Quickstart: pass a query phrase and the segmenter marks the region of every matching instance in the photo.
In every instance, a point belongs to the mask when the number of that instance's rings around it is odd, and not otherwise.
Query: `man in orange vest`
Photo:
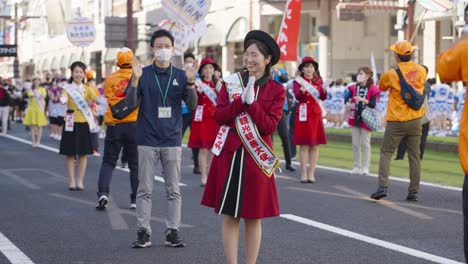
[[[465,25],[461,39],[454,43],[450,49],[439,54],[437,65],[437,71],[442,82],[464,81],[465,89],[468,84],[468,25]],[[458,149],[459,153],[459,158],[465,175],[463,189],[463,204],[464,226],[464,249],[466,262],[468,262],[468,177],[468,108],[465,103],[460,122],[459,147]]]
[[[412,44],[407,41],[399,41],[390,47],[393,52],[398,67],[385,73],[380,80],[379,87],[382,91],[390,91],[386,118],[387,124],[380,153],[378,188],[370,197],[377,200],[386,197],[391,160],[395,150],[402,138],[406,137],[407,141],[410,172],[410,182],[407,195],[406,200],[414,202],[418,200],[418,195],[420,179],[420,151],[419,147],[422,132],[421,125],[421,120],[424,114],[424,108],[416,109],[411,106],[404,100],[401,94],[401,86],[399,74],[397,70],[401,71],[401,75],[408,84],[412,86],[417,93],[423,95],[424,85],[427,77],[427,73],[423,66],[412,61],[413,49]]]
[[[98,202],[96,206],[96,210],[104,210],[108,202],[110,190],[110,184],[113,172],[117,162],[119,154],[123,148],[127,156],[130,173],[131,194],[130,195],[130,209],[136,209],[136,196],[139,184],[138,175],[138,157],[137,146],[135,140],[136,123],[138,112],[138,108],[122,119],[115,119],[109,107],[114,105],[125,98],[125,89],[129,83],[132,75],[132,68],[131,63],[133,56],[133,51],[125,47],[117,52],[117,65],[120,69],[106,77],[104,85],[104,94],[108,102],[108,107],[105,116],[105,121],[107,128],[105,141],[104,154],[100,171],[98,186]]]

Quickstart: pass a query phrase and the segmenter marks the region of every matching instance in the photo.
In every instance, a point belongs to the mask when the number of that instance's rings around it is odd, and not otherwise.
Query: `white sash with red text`
[[[83,115],[87,121],[89,126],[90,130],[93,130],[96,126],[96,125],[92,111],[85,99],[84,95],[85,91],[85,89],[82,84],[78,87],[74,82],[71,84],[65,85],[63,88],[70,96],[76,105],[78,109]]]
[[[273,174],[276,169],[280,166],[280,162],[271,149],[262,139],[258,130],[252,119],[248,113],[242,111],[236,118],[235,122],[238,134],[244,146],[260,169],[269,177]],[[226,77],[224,79],[229,97],[230,102],[239,97],[245,91],[240,72]],[[219,131],[214,144],[212,151],[215,155],[219,155],[225,142],[229,128],[228,126],[223,126]]]
[[[300,76],[299,76],[294,80],[297,82],[306,89],[306,90],[315,100],[320,107],[321,109],[322,115],[324,118],[327,114],[327,111],[322,102],[320,99],[320,94],[317,88],[315,87],[303,78]]]

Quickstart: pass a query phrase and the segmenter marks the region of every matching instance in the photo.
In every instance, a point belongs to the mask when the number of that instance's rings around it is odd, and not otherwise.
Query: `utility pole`
[[[133,50],[133,43],[134,45],[133,36],[133,5],[132,0],[127,0],[127,41],[126,45],[129,49]]]
[[[18,16],[18,7],[19,3],[15,3],[14,8],[14,17],[8,16],[0,16],[0,19],[3,19],[13,21],[15,26],[15,32],[14,30],[15,38],[14,43],[16,47],[17,50],[16,55],[14,59],[13,68],[14,74],[14,78],[19,78],[19,64],[18,53],[19,55],[18,48],[18,33],[19,23],[30,18],[42,18],[39,16],[24,16],[20,18]]]
[[[14,74],[14,78],[19,78],[19,69],[18,50],[18,28],[19,24],[18,13],[18,3],[15,3],[15,10],[14,8],[15,16],[15,43],[17,51],[14,60],[13,68]]]
[[[409,0],[408,3],[407,12],[407,16],[408,22],[406,35],[405,39],[409,41],[412,36],[414,32],[414,22],[415,4],[415,0]]]

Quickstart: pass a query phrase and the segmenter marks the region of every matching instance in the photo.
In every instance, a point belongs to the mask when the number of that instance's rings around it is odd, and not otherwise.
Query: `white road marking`
[[[30,259],[17,247],[6,237],[0,232],[0,252],[13,264],[34,264],[34,262]]]
[[[32,144],[32,142],[15,136],[10,135],[6,134],[8,135],[0,135],[1,136],[17,141],[23,143],[30,145]],[[59,153],[59,149],[48,146],[42,144],[38,147],[52,152]],[[164,179],[163,178],[159,176],[156,176],[154,177],[155,181],[156,181],[164,183]],[[117,169],[123,171],[129,172],[129,169],[127,168],[123,168],[117,167],[114,169]],[[187,186],[187,185],[183,183],[179,183],[179,186]]]
[[[281,214],[280,217],[287,219],[310,226],[333,233],[343,236],[361,241],[378,246],[392,250],[409,255],[415,257],[427,260],[437,263],[450,264],[463,264],[460,262],[442,257],[421,251],[410,248],[378,239],[363,235],[350,231],[329,225],[298,216],[291,214]]]

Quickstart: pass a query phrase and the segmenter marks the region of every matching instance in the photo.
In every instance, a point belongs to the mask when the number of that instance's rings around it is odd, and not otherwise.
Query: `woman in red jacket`
[[[246,263],[255,263],[259,252],[261,237],[261,218],[279,216],[278,200],[274,174],[275,169],[279,166],[279,162],[272,151],[271,135],[276,129],[282,114],[285,97],[285,90],[280,84],[271,79],[270,75],[272,66],[278,62],[280,55],[280,50],[275,40],[268,33],[258,30],[252,30],[246,36],[244,42],[244,52],[243,61],[247,70],[223,78],[224,82],[220,92],[214,114],[214,118],[218,125],[222,126],[216,138],[213,148],[214,157],[211,166],[206,187],[201,204],[214,208],[216,213],[224,215],[222,233],[227,263],[237,263],[237,259],[240,218],[244,218],[245,227],[246,255]]]
[[[298,68],[301,75],[293,82],[293,91],[298,101],[298,105],[296,111],[294,135],[293,139],[295,145],[300,145],[301,183],[315,183],[315,169],[317,164],[319,153],[318,145],[327,143],[323,124],[323,117],[324,111],[321,105],[321,100],[327,99],[327,93],[323,86],[323,82],[318,69],[318,64],[312,57],[304,57]],[[309,163],[309,170],[306,169]]]
[[[201,61],[200,67],[198,72],[201,80],[196,80],[196,86],[198,98],[198,104],[193,116],[188,146],[193,149],[198,147],[199,151],[198,157],[201,176],[201,186],[205,186],[207,179],[207,172],[212,158],[211,149],[215,140],[217,131],[216,123],[213,117],[217,99],[217,93],[215,88],[216,80],[214,78],[215,69],[219,68],[217,64],[210,58],[206,58]]]

